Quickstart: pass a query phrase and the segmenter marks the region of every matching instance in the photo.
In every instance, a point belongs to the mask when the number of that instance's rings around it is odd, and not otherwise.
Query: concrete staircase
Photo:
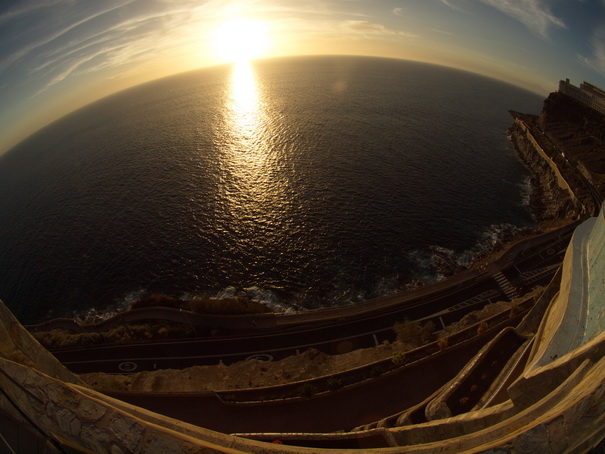
[[[500,288],[509,299],[512,300],[520,297],[519,295],[508,279],[499,271],[493,273],[492,276]]]

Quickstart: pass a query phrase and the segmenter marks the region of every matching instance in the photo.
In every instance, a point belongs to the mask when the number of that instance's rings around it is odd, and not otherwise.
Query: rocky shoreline
[[[563,227],[576,221],[596,215],[601,201],[605,198],[605,116],[558,92],[553,92],[546,98],[540,116],[509,111],[514,120],[508,132],[518,158],[531,174],[530,184],[529,207],[537,227],[510,232],[487,252],[474,258],[469,268],[473,269],[495,260],[512,245],[525,239]],[[463,270],[450,256],[441,259],[439,272],[447,277]],[[592,192],[586,189],[587,184],[592,187]],[[537,151],[538,146],[544,154]]]
[[[550,94],[544,103],[543,109],[539,116],[510,112],[515,121],[508,131],[518,156],[532,174],[530,200],[530,209],[543,231],[558,226],[562,223],[596,215],[605,193],[605,119],[603,115],[558,92]]]

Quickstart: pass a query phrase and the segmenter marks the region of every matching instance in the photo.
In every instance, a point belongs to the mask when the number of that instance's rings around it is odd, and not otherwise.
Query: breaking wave
[[[430,283],[439,281],[456,273],[470,268],[476,261],[497,251],[519,234],[527,230],[527,228],[505,223],[491,225],[482,235],[480,240],[470,248],[459,252],[437,245],[430,246],[427,250],[414,250],[407,255],[414,267],[413,277],[424,283]]]
[[[521,204],[524,207],[530,207],[530,201],[532,190],[532,181],[531,176],[525,176],[520,186]]]
[[[118,298],[108,305],[101,308],[93,307],[78,311],[74,311],[72,318],[79,323],[98,323],[113,317],[118,314],[128,310],[136,300],[150,294],[146,289],[139,289],[128,293],[121,298]]]

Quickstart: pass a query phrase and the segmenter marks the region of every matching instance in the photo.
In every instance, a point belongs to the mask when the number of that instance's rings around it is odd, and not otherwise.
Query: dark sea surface
[[[517,160],[506,133],[512,122],[508,109],[538,114],[543,98],[521,89],[469,73],[413,62],[360,57],[303,57],[200,70],[142,85],[92,104],[43,129],[0,158],[0,297],[25,324],[56,317],[117,311],[136,298],[153,292],[182,297],[197,295],[222,296],[243,292],[280,310],[312,309],[358,302],[443,277],[440,263],[453,262],[464,266],[507,232],[533,225],[527,202],[529,174]]]

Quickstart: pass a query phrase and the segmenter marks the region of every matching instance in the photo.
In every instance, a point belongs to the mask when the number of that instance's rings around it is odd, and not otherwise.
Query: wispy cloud
[[[392,30],[381,24],[363,20],[346,20],[341,25],[341,30],[349,34],[356,35],[361,35],[365,37],[374,37],[378,38],[391,37],[420,37],[414,34],[396,30]]]
[[[461,2],[455,2],[452,0],[441,0],[441,3],[454,10],[460,11],[465,13],[469,13],[468,8],[467,2],[464,2],[464,7],[459,3]]]
[[[13,20],[22,16],[30,14],[38,10],[45,9],[54,5],[62,3],[65,3],[65,0],[41,1],[32,0],[34,1],[26,1],[20,2],[17,6],[10,9],[0,14],[0,24],[4,23],[8,21]]]
[[[445,30],[439,28],[431,27],[430,30],[439,34],[449,36],[456,36],[456,33],[455,33]]]
[[[356,0],[349,1],[319,0],[313,0],[305,2],[294,2],[278,0],[258,6],[257,12],[261,12],[265,16],[271,18],[276,28],[283,33],[303,35],[319,35],[324,37],[377,39],[398,37],[403,38],[417,37],[417,35],[388,27],[376,19],[381,14],[376,14],[376,10],[367,8],[367,4]],[[396,15],[404,14],[406,8],[394,8],[391,12]],[[384,10],[385,15],[389,10]]]
[[[65,35],[69,32],[103,15],[118,9],[136,0],[130,0],[119,5],[115,5],[101,10],[91,14],[79,20],[69,24],[49,34],[41,34],[40,38],[21,47],[10,55],[4,57],[0,63],[0,72],[4,71],[8,68],[27,56],[29,54],[44,46],[48,45]],[[28,8],[20,11],[17,15],[30,14],[38,8]]]
[[[34,77],[45,81],[39,90],[31,93],[34,97],[73,76],[78,76],[124,65],[133,65],[165,50],[183,44],[183,38],[173,31],[193,26],[198,20],[204,3],[198,2],[193,5],[184,3],[159,5],[163,8],[151,8],[130,10],[124,14],[118,10],[136,1],[127,0],[101,10],[91,11],[76,20],[68,21],[49,33],[39,33],[38,38],[26,43],[0,62],[0,69],[5,69],[26,61],[24,77]],[[93,26],[95,19],[102,19],[111,12],[116,12],[102,25],[97,24]],[[168,39],[163,39],[165,35],[175,35]]]
[[[367,17],[364,13],[350,6],[355,4],[355,2],[316,0],[302,2],[298,2],[287,0],[276,0],[272,1],[259,1],[246,4],[246,11],[252,13],[256,13],[267,17],[279,19],[286,19],[291,18],[321,20],[338,16],[345,17]]]
[[[566,28],[564,21],[560,18],[554,15],[544,1],[540,0],[479,0],[484,3],[523,23],[529,30],[535,33],[543,39],[548,39],[551,28]],[[448,0],[441,0],[447,4]]]
[[[605,77],[605,25],[595,30],[592,37],[592,56],[588,57],[586,56],[578,55],[579,60],[584,64],[588,66]]]
[[[87,63],[96,58],[100,55],[106,54],[108,51],[101,51],[94,54],[88,54],[86,57],[74,60],[69,65],[63,66],[62,71],[56,75],[50,80],[48,82],[42,91],[44,91],[49,88],[61,82],[82,67]]]

